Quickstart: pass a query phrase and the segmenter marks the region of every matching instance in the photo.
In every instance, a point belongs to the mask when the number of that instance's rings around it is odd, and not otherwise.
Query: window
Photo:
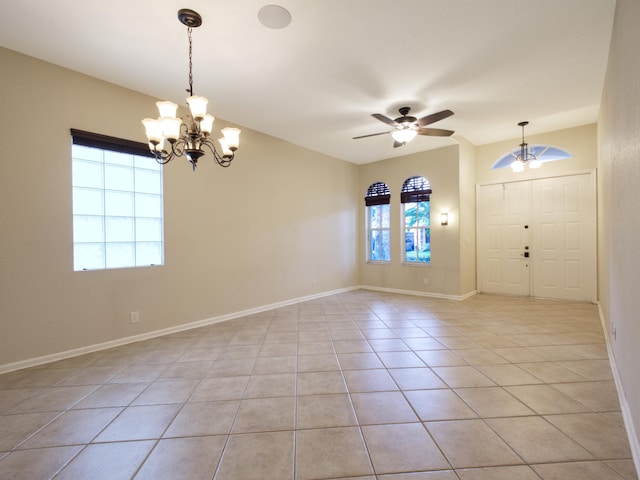
[[[377,182],[369,186],[365,199],[367,224],[367,261],[372,262],[390,262],[390,192],[388,186],[382,182]]]
[[[412,264],[424,264],[431,262],[430,227],[430,197],[431,191],[429,183],[424,177],[414,176],[406,180],[402,186],[401,197],[404,238],[404,262]]]
[[[151,157],[146,144],[134,142],[72,129],[73,242],[74,246],[74,270],[109,269],[163,264],[163,183],[161,166]]]

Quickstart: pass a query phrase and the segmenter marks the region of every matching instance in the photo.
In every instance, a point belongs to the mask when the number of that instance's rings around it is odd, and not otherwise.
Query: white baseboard
[[[355,290],[359,287],[348,287],[342,289],[334,290],[278,302],[232,313],[178,325],[171,327],[122,338],[65,351],[2,365],[0,365],[0,374],[6,373],[53,362],[124,345],[209,325],[258,313],[324,297]]]
[[[616,361],[613,352],[607,326],[607,321],[604,316],[600,303],[598,302],[598,308],[599,316],[601,321],[607,349],[610,364],[617,392],[623,418],[636,471],[640,473],[640,440],[634,426],[633,416],[625,395],[623,385],[617,367]]]
[[[474,290],[462,295],[452,295],[429,292],[395,289],[365,285],[361,285],[357,287],[359,289],[377,291],[383,292],[426,297],[444,299],[462,301],[478,293]]]

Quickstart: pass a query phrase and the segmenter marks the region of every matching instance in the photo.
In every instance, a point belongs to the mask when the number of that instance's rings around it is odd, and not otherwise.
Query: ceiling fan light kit
[[[402,146],[409,142],[418,135],[433,136],[450,136],[455,132],[450,130],[431,128],[424,128],[426,126],[449,117],[455,114],[450,110],[445,110],[419,118],[408,115],[410,111],[410,107],[401,107],[398,112],[402,115],[394,120],[381,114],[372,114],[373,117],[386,124],[394,128],[395,130],[353,137],[353,139],[358,139],[391,133],[394,140],[394,148]]]
[[[192,52],[192,29],[202,25],[202,17],[195,11],[188,9],[180,9],[178,13],[178,20],[187,27],[189,50],[189,74],[188,79],[189,85],[187,102],[189,114],[184,120],[176,116],[178,105],[169,101],[161,101],[155,103],[160,113],[157,119],[145,118],[142,122],[145,128],[150,150],[156,161],[161,164],[165,164],[175,158],[185,156],[195,170],[198,159],[205,154],[204,147],[210,150],[217,164],[224,167],[228,167],[234,158],[239,145],[240,129],[228,127],[221,130],[223,137],[218,140],[221,149],[220,153],[210,137],[212,131],[215,118],[207,112],[208,99],[204,97],[193,95]]]

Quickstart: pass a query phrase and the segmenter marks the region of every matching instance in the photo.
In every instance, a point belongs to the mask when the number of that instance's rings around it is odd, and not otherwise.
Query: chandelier
[[[520,145],[520,151],[515,160],[511,163],[511,167],[514,172],[521,172],[525,169],[525,165],[528,165],[528,167],[533,169],[541,167],[541,162],[537,158],[534,153],[530,152],[528,145],[525,141],[524,136],[524,127],[530,123],[528,121],[524,121],[517,124],[522,128],[522,142]]]
[[[162,101],[156,102],[159,112],[158,119],[145,118],[142,122],[145,128],[150,150],[157,162],[164,165],[176,157],[186,157],[195,171],[198,159],[205,154],[204,146],[213,154],[215,162],[222,167],[228,167],[233,159],[238,148],[240,129],[228,127],[221,130],[223,137],[219,139],[220,149],[219,152],[210,136],[212,132],[215,118],[206,112],[208,101],[206,97],[193,95],[192,52],[192,29],[199,27],[202,23],[202,17],[195,11],[188,9],[180,9],[178,13],[178,20],[187,27],[189,51],[189,74],[188,78],[189,86],[187,90],[190,96],[186,100],[189,112],[185,120],[176,116],[178,105],[169,101]]]

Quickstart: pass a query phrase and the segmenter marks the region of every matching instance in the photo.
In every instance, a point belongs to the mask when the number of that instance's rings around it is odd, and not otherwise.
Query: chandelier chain
[[[188,58],[189,56],[189,77],[188,75],[189,87],[188,91],[191,97],[192,95],[193,97],[193,85],[192,62],[192,27],[188,27],[187,32],[188,30],[188,35],[189,53]]]

